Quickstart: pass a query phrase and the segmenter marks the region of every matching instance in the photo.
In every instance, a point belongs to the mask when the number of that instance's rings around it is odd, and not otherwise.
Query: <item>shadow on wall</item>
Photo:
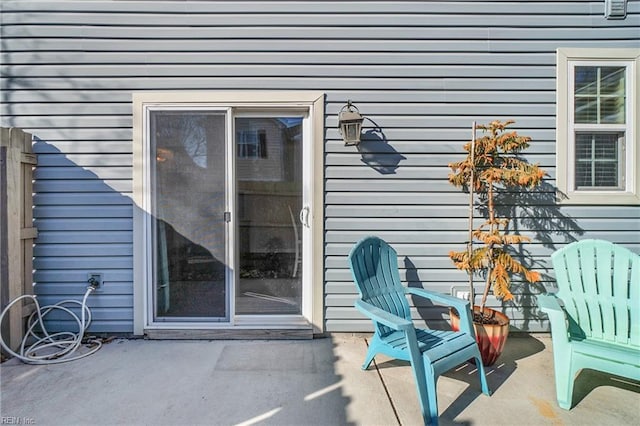
[[[547,292],[547,286],[553,287],[554,278],[551,274],[551,266],[549,261],[543,258],[546,252],[552,252],[562,246],[577,240],[584,232],[575,219],[563,213],[557,202],[557,188],[548,182],[544,182],[535,189],[522,188],[518,193],[500,192],[495,195],[496,213],[499,217],[511,218],[509,233],[518,234],[525,232],[533,234],[531,243],[522,244],[513,247],[513,256],[521,261],[527,268],[538,271],[541,275],[541,281],[533,284],[517,278],[512,282],[511,290],[515,298],[512,302],[502,302],[502,311],[512,310],[510,317],[519,319],[523,330],[529,330],[532,321],[539,322],[547,318],[537,308],[536,295]],[[380,126],[372,120],[367,118],[374,126],[362,135],[361,142],[357,148],[362,157],[361,161],[382,175],[395,174],[402,161],[407,159],[391,146]],[[433,306],[428,306],[419,298],[414,298],[414,303],[422,320],[437,327],[448,319],[448,312]],[[409,258],[405,256],[406,279],[409,286],[423,287],[416,267]],[[479,196],[474,209],[475,220],[474,227],[488,217],[486,200]],[[460,246],[464,245],[465,241],[460,241]],[[540,250],[540,245],[547,250]]]
[[[579,226],[576,220],[564,214],[557,203],[556,196],[557,188],[545,181],[535,189],[522,188],[517,194],[509,193],[497,193],[496,198],[496,214],[500,217],[511,217],[509,234],[520,234],[524,232],[533,234],[531,242],[512,247],[513,251],[512,255],[520,260],[526,268],[540,272],[542,281],[535,283],[530,283],[525,280],[516,280],[512,282],[511,290],[514,296],[514,300],[509,302],[502,302],[503,311],[509,310],[513,312],[507,316],[522,318],[522,330],[528,330],[531,321],[539,322],[546,319],[546,314],[541,313],[537,306],[536,295],[547,293],[547,287],[554,287],[555,278],[550,274],[551,270],[550,261],[544,262],[531,251],[532,244],[541,243],[543,247],[552,252],[569,243],[577,241],[578,237],[584,234],[584,230]],[[484,218],[488,217],[486,203],[477,208]],[[520,311],[521,315],[514,315],[515,311]]]
[[[94,333],[103,332],[104,321],[114,318],[114,311],[120,311],[118,321],[131,323],[132,265],[132,214],[136,206],[127,195],[128,190],[112,183],[114,176],[105,163],[105,156],[95,156],[95,161],[68,156],[51,144],[37,138],[33,149],[39,154],[40,163],[36,171],[36,186],[46,179],[50,192],[36,192],[36,219],[41,230],[36,246],[36,292],[43,303],[55,303],[63,299],[79,299],[85,293],[87,272],[103,272],[105,286],[87,299],[98,328]],[[173,369],[178,373],[161,379],[156,373],[159,368],[146,368],[137,379],[144,388],[157,393],[156,397],[147,398],[149,404],[142,403],[133,418],[178,424],[189,419],[194,422],[213,409],[235,424],[275,423],[307,424],[311,418],[313,423],[348,425],[347,407],[351,405],[351,398],[345,394],[342,375],[336,369],[336,359],[353,356],[331,338],[295,342],[254,342],[225,345],[210,373],[210,377],[230,375],[232,385],[222,396],[215,386],[210,387],[196,400],[186,398],[181,405],[189,410],[173,410],[169,414],[157,410],[157,401],[166,396],[166,390],[177,383],[194,383],[184,380],[184,369]],[[3,381],[3,402],[12,413],[35,418],[44,418],[45,413],[33,413],[33,407],[24,403],[25,383],[16,383],[24,374],[20,372],[19,377]],[[80,378],[75,381],[88,383],[89,387],[102,384],[94,377],[109,377],[113,383],[128,383],[127,369],[113,370],[111,362],[104,363],[106,357],[93,358],[92,377]],[[202,246],[198,246],[173,230],[172,238],[191,249],[198,261],[194,263],[199,269],[213,263],[202,262],[204,256],[210,256]],[[81,401],[87,402],[86,386],[81,393],[55,392],[55,386],[49,396],[61,404],[77,401],[73,406],[82,406]],[[274,383],[282,383],[284,388],[301,375],[306,377],[295,390],[298,394],[293,399],[291,392],[273,392]],[[71,323],[66,318],[53,316],[48,323],[58,330],[68,330]],[[101,418],[126,421],[132,418],[104,410],[96,415]],[[179,342],[169,351],[194,353],[187,342]],[[245,400],[244,410],[228,410],[239,400]],[[68,411],[59,419],[64,423],[78,413]],[[153,346],[143,346],[132,352],[156,351]],[[108,331],[123,334],[132,332],[130,324],[126,329]],[[162,364],[167,359],[150,356],[141,358],[147,360],[158,359]],[[84,369],[74,369],[70,374],[83,373]],[[92,404],[96,407],[107,407],[114,404]],[[176,354],[175,359],[190,358]],[[169,223],[157,221],[169,228]],[[31,379],[30,384],[42,383]],[[186,390],[183,395],[192,396]]]
[[[53,304],[65,299],[81,299],[86,289],[88,272],[102,273],[104,285],[88,299],[88,305],[92,309],[93,319],[89,332],[133,333],[133,209],[137,208],[130,197],[122,194],[130,193],[130,171],[128,167],[112,166],[105,155],[64,154],[53,144],[34,137],[34,151],[38,156],[38,165],[35,170],[34,219],[39,230],[34,249],[34,269],[35,293],[39,296],[41,304]],[[159,278],[173,284],[158,294],[159,309],[167,316],[180,316],[185,313],[215,316],[224,316],[224,263],[215,258],[209,250],[176,230],[174,225],[156,217],[156,234],[161,236],[157,249],[158,259],[155,272]],[[71,323],[61,312],[52,312],[47,324],[53,331],[68,330]],[[198,289],[197,297],[186,297],[190,289]]]
[[[433,304],[430,300],[420,297],[412,295],[412,301],[417,310],[419,317],[424,321],[428,328],[433,329],[450,329],[450,326],[446,318],[448,318],[448,308],[438,305]],[[424,288],[417,271],[416,265],[411,261],[409,257],[405,256],[403,260],[404,264],[407,283],[407,287]]]
[[[375,127],[366,131],[361,138],[361,142],[357,148],[362,157],[361,161],[381,174],[395,174],[400,162],[407,158],[397,152],[389,143],[385,135],[380,126],[368,117],[367,120],[371,121]]]

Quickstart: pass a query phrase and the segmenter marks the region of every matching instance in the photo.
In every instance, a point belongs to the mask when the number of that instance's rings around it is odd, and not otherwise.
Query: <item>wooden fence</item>
[[[32,189],[33,169],[36,162],[36,157],[32,150],[32,135],[15,128],[1,128],[0,141],[0,297],[0,305],[2,309],[18,296],[25,294],[33,294],[33,242],[37,235],[37,229],[33,227],[33,202]],[[5,341],[14,351],[18,348],[24,334],[25,319],[33,310],[33,302],[13,307],[2,323],[2,335]]]

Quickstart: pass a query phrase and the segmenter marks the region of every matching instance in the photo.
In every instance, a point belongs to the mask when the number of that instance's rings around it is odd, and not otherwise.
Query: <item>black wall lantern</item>
[[[360,143],[362,125],[364,118],[359,112],[358,108],[354,106],[350,100],[348,100],[347,104],[343,106],[339,113],[339,126],[345,145],[356,145]]]

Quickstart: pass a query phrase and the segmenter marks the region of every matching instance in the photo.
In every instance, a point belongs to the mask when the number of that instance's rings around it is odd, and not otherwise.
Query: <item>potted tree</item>
[[[546,173],[536,164],[531,164],[519,157],[519,153],[528,148],[531,137],[520,136],[514,131],[506,131],[513,121],[494,121],[486,125],[474,125],[472,141],[463,146],[468,156],[462,161],[449,164],[453,172],[449,176],[449,181],[455,186],[469,190],[469,237],[466,249],[461,251],[452,251],[448,254],[456,267],[467,272],[469,276],[470,296],[474,326],[484,365],[492,365],[502,352],[509,329],[509,318],[501,312],[486,307],[487,297],[492,289],[495,296],[503,301],[513,300],[510,290],[511,276],[516,273],[531,283],[541,280],[539,274],[528,269],[512,256],[511,246],[531,241],[528,237],[509,233],[510,217],[499,217],[496,209],[501,193],[517,197],[513,192],[526,188],[534,188],[541,184]],[[475,201],[474,192],[485,209],[486,220],[477,228],[473,228]],[[484,280],[484,289],[479,307],[475,305],[474,276],[480,275]],[[459,319],[456,312],[451,312],[452,328],[458,329]],[[476,140],[475,129],[481,129],[485,134]]]

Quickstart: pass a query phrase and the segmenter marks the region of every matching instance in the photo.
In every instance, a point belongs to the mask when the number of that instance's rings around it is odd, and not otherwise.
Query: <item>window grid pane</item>
[[[621,142],[625,134],[615,133],[580,133],[575,134],[575,183],[576,189],[593,188],[619,188],[621,185]]]
[[[585,66],[576,66],[574,72],[575,91],[574,96],[574,115],[576,123],[589,124],[625,124],[625,116],[626,91],[625,82],[625,67]]]

